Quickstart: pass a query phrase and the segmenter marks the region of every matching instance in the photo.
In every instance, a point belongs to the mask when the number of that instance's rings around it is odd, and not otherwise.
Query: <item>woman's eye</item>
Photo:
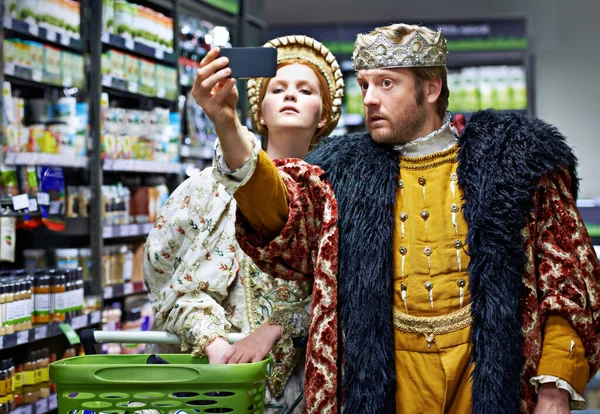
[[[312,91],[307,89],[302,89],[301,92],[302,93],[306,95],[312,95]]]
[[[281,88],[276,88],[272,90],[272,93],[276,94],[284,92],[283,91],[283,89]]]

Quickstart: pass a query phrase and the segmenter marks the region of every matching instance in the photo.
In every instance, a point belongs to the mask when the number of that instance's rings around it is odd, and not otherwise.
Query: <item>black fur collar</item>
[[[459,184],[464,190],[463,212],[469,226],[467,239],[470,255],[470,285],[473,301],[473,359],[476,363],[473,378],[473,414],[519,413],[522,359],[519,303],[522,272],[526,260],[520,230],[525,225],[526,212],[538,181],[545,173],[562,166],[570,168],[574,174],[576,161],[564,138],[552,127],[539,120],[516,115],[503,115],[491,110],[473,114],[459,141]],[[399,172],[398,155],[391,147],[375,144],[367,133],[328,138],[306,158],[306,162],[322,166],[333,186],[339,207],[340,250],[339,255],[339,313],[340,326],[345,336],[343,391],[345,413],[395,413],[395,372],[392,317],[392,243],[395,196]],[[577,179],[572,192],[577,193]]]

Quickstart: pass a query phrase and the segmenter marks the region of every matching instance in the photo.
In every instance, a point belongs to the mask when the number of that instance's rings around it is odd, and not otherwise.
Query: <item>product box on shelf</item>
[[[71,59],[72,59],[73,75],[73,81],[72,83],[74,87],[83,88],[85,85],[85,61],[83,55],[72,54]]]
[[[114,17],[114,0],[102,0],[102,28],[103,32],[113,33]]]
[[[152,62],[145,59],[140,59],[140,64],[141,82],[140,89],[142,93],[152,96],[155,96],[157,92],[157,88],[155,76],[155,67],[156,65]]]
[[[39,71],[43,71],[44,67],[44,46],[42,43],[34,42],[28,42],[29,46],[30,60],[30,66],[32,70]]]
[[[114,0],[114,27],[115,33],[121,36],[132,38],[132,34],[133,16],[135,12],[137,15],[137,5],[133,5],[124,0]]]
[[[44,71],[49,74],[54,75],[61,76],[61,50],[47,45],[44,49]]]
[[[125,62],[126,80],[131,83],[134,83],[137,88],[140,83],[140,58],[127,54],[125,56]]]
[[[126,79],[125,60],[125,54],[115,50],[110,50],[110,63],[112,67],[112,76],[116,78],[122,79]]]

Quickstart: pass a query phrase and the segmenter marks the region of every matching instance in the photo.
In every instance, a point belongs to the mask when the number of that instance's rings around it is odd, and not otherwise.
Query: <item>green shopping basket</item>
[[[263,414],[267,380],[273,362],[270,357],[256,363],[229,365],[208,364],[207,358],[196,358],[186,354],[160,354],[161,358],[169,364],[147,364],[148,355],[89,355],[57,361],[50,366],[50,380],[56,384],[59,414],[84,411],[91,412],[130,414],[141,412],[146,413],[246,413]],[[134,334],[96,331],[92,332],[97,342],[142,343],[175,343],[179,341],[176,336],[161,332],[139,332]]]

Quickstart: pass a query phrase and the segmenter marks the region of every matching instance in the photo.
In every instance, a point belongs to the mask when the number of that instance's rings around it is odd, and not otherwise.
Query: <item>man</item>
[[[460,116],[453,124],[447,115],[446,44],[442,34],[423,27],[396,24],[357,37],[354,53],[354,64],[363,96],[368,133],[327,139],[305,159],[270,162],[238,126],[228,128],[229,119],[220,121],[220,179],[234,193],[239,206],[238,241],[259,267],[282,278],[314,278],[312,322],[309,333],[305,382],[305,411],[313,413],[335,412],[360,413],[568,413],[570,407],[581,408],[585,384],[598,368],[598,331],[600,266],[575,204],[577,193],[576,159],[562,137],[554,128],[536,119],[487,111],[474,114],[465,128]],[[218,119],[231,84],[207,80],[198,92],[207,113]]]

